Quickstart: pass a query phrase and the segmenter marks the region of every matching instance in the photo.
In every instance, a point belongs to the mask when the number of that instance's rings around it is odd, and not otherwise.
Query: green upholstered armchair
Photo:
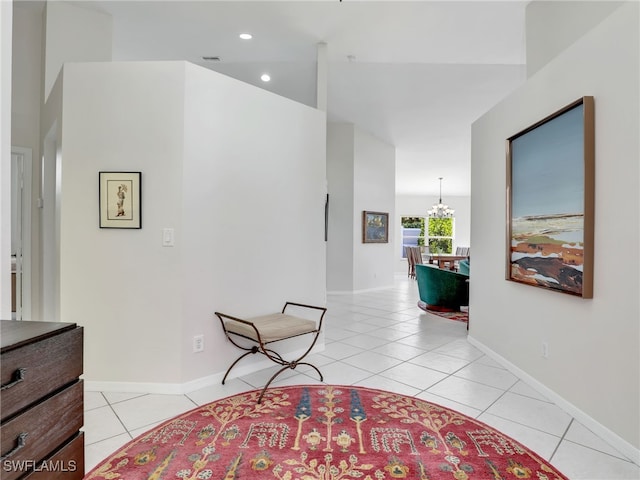
[[[420,301],[417,306],[425,310],[454,311],[459,311],[461,306],[467,306],[469,303],[469,285],[468,283],[469,275],[445,269],[441,269],[427,265],[416,265],[416,275],[419,292]]]
[[[458,271],[461,273],[468,275],[470,274],[470,262],[468,258],[460,261]]]

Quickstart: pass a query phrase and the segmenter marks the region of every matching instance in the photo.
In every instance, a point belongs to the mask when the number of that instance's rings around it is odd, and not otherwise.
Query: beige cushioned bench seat
[[[256,329],[260,332],[260,336],[263,342],[267,343],[295,336],[315,332],[317,322],[285,314],[278,313],[245,319],[255,325]],[[254,328],[247,324],[233,321],[227,321],[226,328],[230,333],[234,333],[254,340],[259,341]]]
[[[299,365],[306,365],[311,367],[318,373],[320,381],[324,381],[320,370],[313,364],[302,361],[311,351],[317,340],[322,328],[323,319],[327,309],[323,307],[292,302],[286,302],[281,312],[244,319],[219,312],[214,312],[220,321],[226,338],[235,346],[244,352],[229,367],[222,380],[223,386],[231,370],[240,360],[248,355],[259,353],[265,356],[281,367],[268,381],[263,388],[256,402],[260,403],[268,387],[275,378],[287,369],[294,369]],[[296,353],[297,357],[291,360],[284,359],[281,354],[274,350],[276,342],[294,337],[300,337],[311,333],[308,348],[302,353]],[[299,312],[304,316],[318,317],[316,321],[289,314]],[[256,343],[250,347],[246,343]]]

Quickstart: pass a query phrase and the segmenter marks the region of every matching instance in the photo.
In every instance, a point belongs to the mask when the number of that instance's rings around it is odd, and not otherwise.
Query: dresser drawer
[[[84,434],[81,432],[57,452],[36,467],[33,472],[20,480],[81,480],[84,476]]]
[[[3,386],[1,397],[0,413],[3,420],[8,418],[50,393],[71,382],[82,374],[83,356],[83,330],[81,326],[33,343],[1,353],[0,379]]]
[[[83,424],[83,382],[80,380],[49,398],[2,424],[0,428],[0,451],[4,458],[0,467],[2,472],[2,480],[9,480],[16,479],[25,473],[20,467],[20,462],[30,462],[35,465],[50,455],[75,434],[77,433]],[[24,437],[22,442],[18,439]]]

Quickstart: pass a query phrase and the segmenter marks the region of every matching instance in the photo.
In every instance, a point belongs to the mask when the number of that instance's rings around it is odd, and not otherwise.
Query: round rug
[[[419,301],[417,306],[427,313],[451,320],[459,321],[468,323],[469,319],[468,307],[460,307],[464,310],[460,311],[452,311],[434,310],[426,308],[426,303]]]
[[[370,480],[399,479],[421,480],[514,479],[567,479],[542,458],[514,440],[483,423],[457,412],[416,398],[379,390],[353,386],[310,385],[273,388],[268,390],[261,404],[256,403],[260,390],[243,393],[201,406],[165,422],[130,442],[98,465],[84,479],[116,479],[131,480],[154,479],[222,479],[335,480],[358,479]]]

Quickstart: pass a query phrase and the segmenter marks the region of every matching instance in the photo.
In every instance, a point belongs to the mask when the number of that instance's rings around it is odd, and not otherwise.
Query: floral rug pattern
[[[258,390],[229,397],[197,408],[168,421],[133,440],[90,471],[84,479],[134,480],[151,479],[212,479],[345,480],[349,479],[372,480],[399,479],[424,480],[448,479],[452,480],[567,479],[547,462],[517,442],[486,425],[460,413],[416,398],[379,390],[350,386],[312,385],[269,389],[261,404],[257,404]]]
[[[457,321],[466,322],[468,323],[469,319],[469,307],[465,306],[461,307],[462,311],[443,311],[428,309],[426,307],[426,303],[419,301],[417,306],[424,311],[431,314],[444,318]]]
[[[429,313],[451,320],[459,321],[464,322],[469,322],[469,316],[468,312],[460,311],[451,312],[429,311]]]

